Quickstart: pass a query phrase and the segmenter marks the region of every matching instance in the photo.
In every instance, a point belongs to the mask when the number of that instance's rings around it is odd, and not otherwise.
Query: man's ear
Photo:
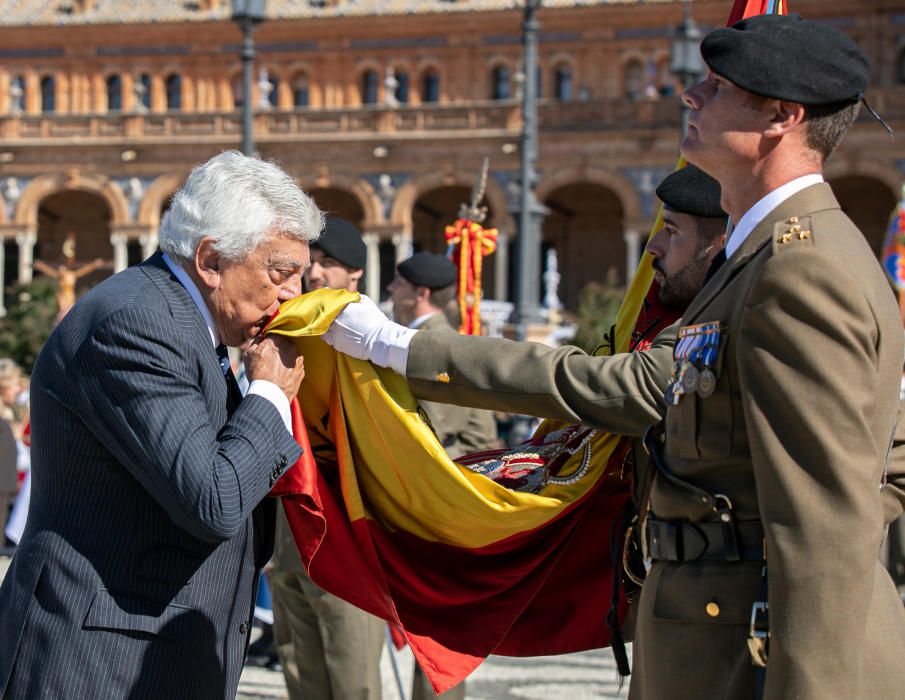
[[[210,237],[204,237],[199,243],[195,250],[194,263],[195,271],[198,278],[202,284],[212,290],[217,289],[220,285],[220,276],[222,261],[220,254],[215,249],[215,240]]]
[[[353,269],[349,276],[350,281],[357,283],[362,277],[364,273],[364,268],[359,268],[357,269]]]
[[[778,100],[774,101],[774,107],[768,127],[764,132],[764,136],[775,138],[783,136],[796,128],[804,121],[806,112],[803,105],[793,102]]]

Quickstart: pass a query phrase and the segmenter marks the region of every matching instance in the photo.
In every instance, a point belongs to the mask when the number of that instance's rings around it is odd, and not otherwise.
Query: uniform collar
[[[762,198],[743,215],[732,231],[725,245],[726,255],[730,259],[750,234],[767,215],[783,202],[807,187],[824,182],[822,175],[818,173],[803,176],[788,182],[776,188]]]

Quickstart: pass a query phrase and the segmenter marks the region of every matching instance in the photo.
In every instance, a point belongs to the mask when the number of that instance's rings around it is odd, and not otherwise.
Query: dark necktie
[[[706,284],[716,273],[719,269],[727,260],[727,256],[724,248],[719,251],[719,253],[714,258],[705,277],[704,284]]]
[[[232,370],[228,354],[228,350],[225,345],[219,344],[216,349],[221,371],[225,379],[227,386],[227,409],[228,415],[232,415],[238,406],[242,396],[238,383]]]

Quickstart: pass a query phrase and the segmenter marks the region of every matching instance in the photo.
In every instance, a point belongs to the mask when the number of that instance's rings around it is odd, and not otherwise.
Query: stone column
[[[379,245],[380,241],[380,235],[372,233],[364,233],[363,238],[367,248],[367,252],[365,276],[366,289],[363,291],[376,303],[380,297],[380,286],[381,278]]]
[[[36,233],[29,231],[16,235],[16,241],[19,247],[19,258],[18,283],[25,284],[32,282],[33,273],[34,247],[36,241]]]
[[[637,267],[641,252],[641,236],[637,230],[631,229],[626,229],[623,234],[623,238],[626,244],[626,283],[631,282]]]
[[[138,239],[141,245],[143,259],[146,259],[150,257],[156,252],[158,245],[158,235],[156,231],[140,235]]]
[[[495,276],[495,281],[494,298],[501,301],[508,301],[508,266],[509,236],[501,230],[498,231],[497,249],[494,254]]]
[[[395,261],[397,265],[406,259],[412,256],[413,252],[413,242],[411,236],[402,233],[392,235],[392,241],[395,247]]]
[[[117,232],[111,234],[110,241],[113,248],[113,252],[114,274],[125,270],[128,266],[128,249],[127,245],[128,241],[126,234]]]

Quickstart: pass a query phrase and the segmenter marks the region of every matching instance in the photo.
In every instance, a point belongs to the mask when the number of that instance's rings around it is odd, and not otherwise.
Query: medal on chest
[[[674,363],[671,378],[665,394],[667,405],[677,406],[684,395],[696,393],[703,398],[711,397],[716,387],[716,376],[713,369],[718,355],[720,339],[720,323],[715,321],[680,327],[674,353]]]

